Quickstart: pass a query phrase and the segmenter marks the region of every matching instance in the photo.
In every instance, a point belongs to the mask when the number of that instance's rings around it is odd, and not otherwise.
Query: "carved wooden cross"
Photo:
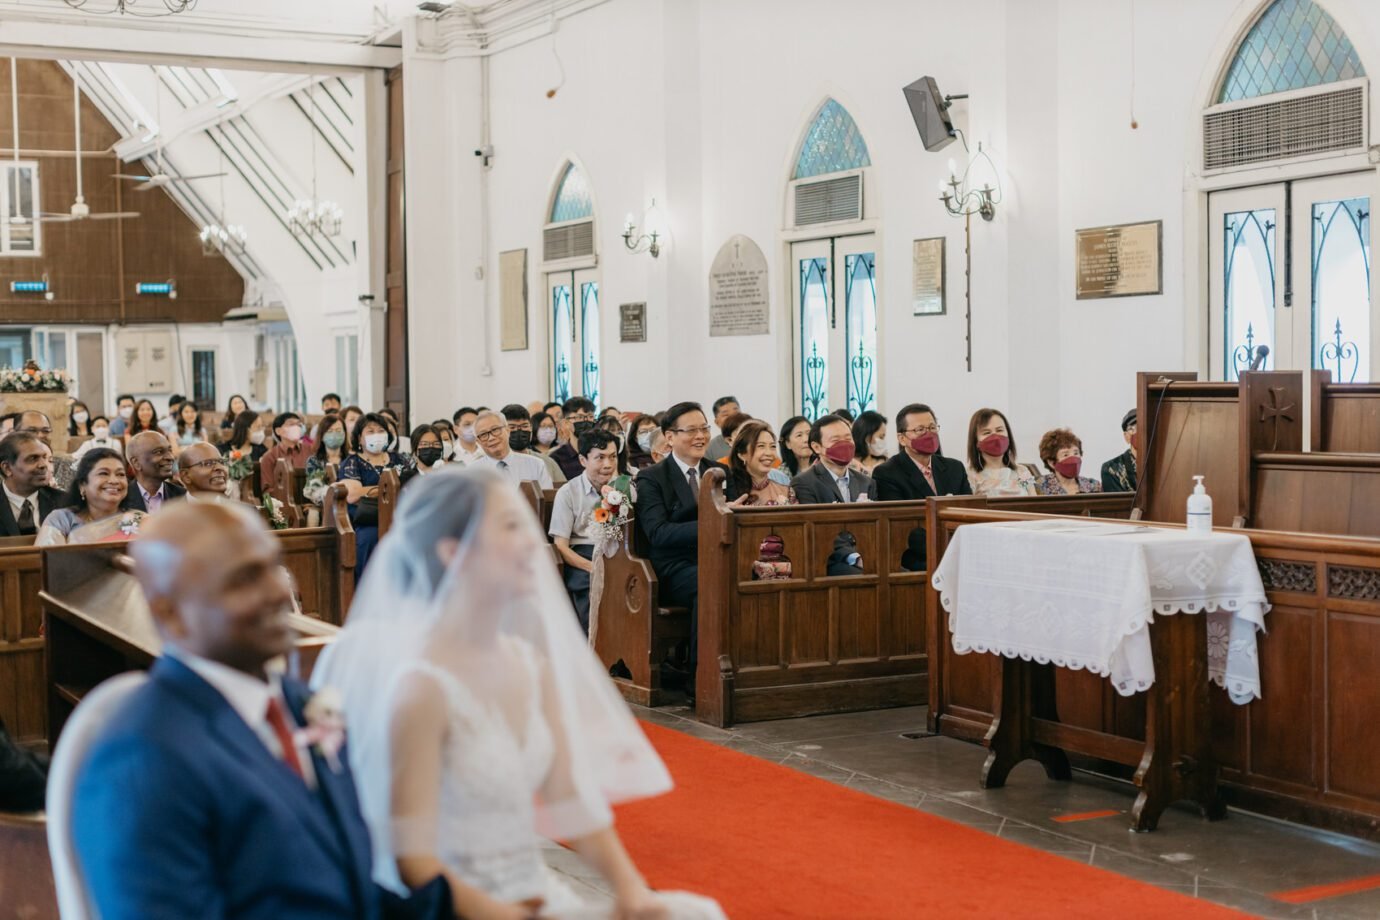
[[[1295,407],[1294,403],[1280,406],[1280,394],[1284,392],[1284,387],[1268,387],[1270,406],[1260,405],[1260,422],[1270,422],[1273,439],[1271,450],[1278,450],[1280,431],[1280,419],[1293,422],[1296,418],[1291,412]]]

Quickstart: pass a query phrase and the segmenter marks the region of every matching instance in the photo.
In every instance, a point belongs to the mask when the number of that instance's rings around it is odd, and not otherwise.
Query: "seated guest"
[[[150,513],[157,512],[166,502],[185,496],[185,490],[173,480],[175,462],[172,449],[167,439],[160,431],[141,431],[128,440],[126,451],[129,464],[135,475],[135,486],[129,489],[121,507],[127,510],[135,510]]]
[[[307,462],[303,497],[317,505],[322,503],[326,488],[328,467],[334,463],[338,472],[340,465],[351,451],[343,417],[336,414],[329,414],[323,417],[319,427],[316,449]]]
[[[0,812],[24,813],[42,811],[44,807],[48,763],[46,759],[20,746],[12,740],[2,720],[0,720]]]
[[[441,434],[431,425],[418,425],[412,432],[409,439],[414,447],[412,465],[400,474],[400,486],[405,486],[414,478],[441,470],[445,465]]]
[[[730,453],[731,437],[724,429],[724,425],[729,418],[741,413],[739,402],[734,396],[722,396],[714,401],[712,405],[715,426],[720,429],[720,433],[710,441],[706,455],[711,462],[724,462]]]
[[[1036,480],[1039,474],[1028,465],[1017,462],[1017,450],[1004,414],[995,409],[984,408],[976,411],[971,418],[968,436],[968,477],[973,494],[992,496],[1017,496],[1038,494]]]
[[[563,407],[562,403],[553,401],[545,404],[541,409],[556,421],[558,425],[563,421]]]
[[[287,459],[294,469],[304,469],[311,452],[303,442],[305,427],[303,420],[298,414],[291,412],[284,412],[275,417],[272,423],[272,429],[275,440],[275,444],[263,454],[260,460],[260,482],[265,486],[273,481],[274,471],[279,458]]]
[[[478,446],[475,434],[475,422],[477,418],[477,409],[467,406],[459,409],[454,413],[453,420],[457,438],[454,458],[456,462],[466,465],[479,458],[483,452]]]
[[[456,435],[451,421],[447,419],[439,419],[431,423],[442,440],[443,460],[448,463],[454,459]]]
[[[133,413],[122,435],[127,446],[134,435],[145,431],[163,431],[164,429],[158,418],[156,410],[152,402],[146,399],[140,399],[133,408]]]
[[[169,437],[170,442],[176,439],[174,431],[181,406],[186,401],[186,397],[181,394],[173,394],[169,399],[168,410],[166,415],[158,420],[157,427]]]
[[[1137,410],[1133,407],[1123,418],[1121,424],[1123,437],[1128,446],[1127,451],[1103,464],[1101,468],[1102,492],[1135,492],[1137,488],[1137,459],[1135,438],[1137,430]]]
[[[608,418],[615,418],[622,424],[622,414],[620,410],[613,406],[607,406],[599,413],[598,420],[601,421]]]
[[[659,424],[653,416],[643,414],[636,419],[630,429],[627,451],[628,467],[633,471],[639,471],[653,464],[651,453],[652,443],[659,429]]]
[[[86,404],[78,400],[74,400],[69,408],[68,437],[73,438],[91,436],[91,418],[89,409]]]
[[[343,420],[348,434],[353,432],[358,421],[365,413],[363,409],[357,406],[352,405],[346,407],[339,413]]]
[[[874,469],[877,486],[877,497],[882,500],[917,500],[936,495],[972,494],[963,463],[943,456],[939,438],[940,426],[932,410],[924,404],[910,404],[897,414],[898,443],[902,451]]]
[[[1079,475],[1082,462],[1082,442],[1070,429],[1061,428],[1049,431],[1042,437],[1039,447],[1040,456],[1050,473],[1037,481],[1037,491],[1043,495],[1054,495],[1102,492],[1101,483],[1097,480]]]
[[[530,417],[534,417],[540,414],[544,411],[543,405],[540,400],[535,400],[528,403],[526,407]]]
[[[635,520],[650,545],[650,560],[659,580],[659,596],[665,605],[687,607],[690,612],[690,643],[686,694],[693,702],[698,633],[697,599],[698,593],[698,500],[703,474],[712,467],[705,454],[710,438],[709,424],[700,405],[683,401],[667,409],[661,426],[671,452],[667,458],[639,473],[637,480],[638,493]]]
[[[378,540],[378,515],[377,496],[380,477],[383,469],[392,468],[400,474],[408,467],[407,459],[388,447],[393,438],[388,419],[380,414],[368,413],[359,418],[349,440],[354,449],[339,465],[337,481],[344,485],[349,512],[356,534],[356,581],[358,581]]]
[[[544,458],[513,451],[510,428],[505,416],[491,410],[483,410],[477,415],[476,438],[484,454],[466,466],[492,468],[514,482],[529,480],[537,482],[539,489],[553,489],[553,482]]]
[[[37,436],[24,432],[12,432],[0,440],[0,478],[5,500],[0,506],[0,536],[10,537],[35,535],[42,523],[65,502],[63,493],[49,484],[51,476],[51,450]]]
[[[797,500],[793,490],[772,480],[769,475],[778,462],[777,441],[771,429],[765,422],[750,420],[737,427],[729,458],[729,470],[725,488],[726,498],[735,506],[771,506],[796,504]]]
[[[191,400],[185,400],[179,407],[173,433],[172,442],[175,455],[180,455],[182,449],[194,443],[207,442],[207,432],[200,422],[200,413],[195,403]]]
[[[320,405],[322,414],[339,413],[342,405],[341,397],[335,393],[326,393],[321,399]]]
[[[653,436],[649,453],[653,465],[661,462],[667,458],[671,451],[668,439],[663,431],[659,427]]]
[[[396,412],[392,408],[385,407],[378,410],[378,414],[388,419],[394,436],[394,443],[392,447],[400,454],[411,455],[411,442],[405,437],[401,436],[401,422]]]
[[[580,475],[582,468],[579,463],[578,448],[579,437],[585,432],[594,428],[594,403],[587,398],[577,396],[566,400],[562,408],[561,423],[565,428],[563,443],[551,452],[550,457],[559,464],[567,479]]]
[[[720,425],[720,436],[724,438],[731,451],[734,438],[739,428],[744,424],[753,420],[751,416],[741,412],[736,412],[726,417]],[[715,461],[727,466],[729,459],[729,453]]]
[[[249,411],[250,407],[242,395],[236,394],[231,396],[228,402],[226,411],[220,422],[220,427],[222,431],[228,434],[233,428],[240,414]]]
[[[230,480],[227,461],[215,446],[206,442],[200,442],[185,447],[178,459],[178,482],[184,487],[188,500],[230,500],[229,490]]]
[[[887,419],[879,412],[869,410],[862,412],[852,424],[852,430],[855,448],[855,466],[870,475],[887,458]]]
[[[252,463],[259,464],[268,450],[264,443],[266,439],[266,431],[263,421],[258,413],[246,410],[238,414],[229,435],[220,443],[220,450],[224,454],[238,453],[249,458]]]
[[[370,845],[345,751],[328,756],[303,733],[308,690],[295,680],[268,672],[267,663],[291,651],[293,632],[286,618],[293,602],[278,546],[251,510],[231,504],[184,504],[154,518],[130,549],[150,612],[165,644],[145,683],[128,696],[77,767],[71,805],[74,844],[94,914],[110,920],[227,916],[300,920],[308,918],[380,918],[382,895],[370,880]],[[434,882],[429,894],[449,906],[449,890]]]
[[[605,431],[615,438],[618,450],[618,475],[627,475],[629,471],[627,452],[627,437],[620,418],[614,416],[604,415],[596,423],[596,429]]]
[[[796,416],[787,420],[781,427],[778,438],[782,459],[781,467],[773,471],[773,480],[789,485],[795,477],[810,467],[817,459],[810,445],[810,436],[811,423],[803,416]]]
[[[558,439],[557,422],[542,410],[532,415],[530,420],[534,435],[533,450],[546,457],[555,447]]]
[[[594,509],[601,501],[601,491],[617,474],[617,442],[608,432],[597,429],[582,434],[579,449],[584,468],[582,474],[561,486],[554,499],[548,532],[558,553],[564,562],[563,579],[583,631],[588,635],[590,606],[589,592],[594,543],[589,527]]]
[[[112,422],[111,434],[122,439],[133,416],[135,405],[135,398],[130,394],[121,394],[117,396],[116,416]]]
[[[523,406],[516,404],[509,404],[500,411],[509,425],[509,444],[512,452],[533,456],[541,460],[545,466],[553,484],[557,486],[564,484],[568,478],[559,464],[547,454],[533,448],[532,439],[533,432],[530,417]]]
[[[837,408],[832,414],[844,419],[846,421],[851,425],[855,420],[854,414],[849,410],[845,408]]]
[[[853,468],[854,448],[851,424],[835,415],[824,415],[814,422],[809,431],[809,447],[820,460],[796,476],[791,483],[795,496],[801,504],[850,503],[873,500],[878,498],[877,484],[868,475]]]
[[[121,455],[111,449],[96,449],[86,454],[77,466],[73,484],[67,495],[65,506],[54,511],[39,530],[35,543],[39,547],[69,544],[84,544],[131,538],[137,533],[145,513],[122,508],[129,486],[125,463]],[[220,459],[211,445],[205,445],[209,450],[207,455]]]
[[[65,456],[60,456],[53,448],[51,439],[53,432],[51,421],[45,413],[35,410],[26,410],[20,413],[14,430],[36,436],[53,453],[49,464],[50,470],[50,484],[64,492],[69,488],[73,480],[74,465],[71,459]]]
[[[81,444],[73,454],[71,459],[74,464],[78,462],[84,454],[90,450],[101,448],[111,449],[123,454],[124,445],[122,441],[111,433],[111,421],[105,416],[97,415],[90,421],[91,438]]]
[[[21,413],[15,412],[0,415],[0,439],[12,432],[16,426]]]

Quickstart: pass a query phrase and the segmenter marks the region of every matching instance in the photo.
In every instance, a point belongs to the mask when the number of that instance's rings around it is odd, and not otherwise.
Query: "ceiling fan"
[[[138,212],[122,212],[92,213],[83,195],[81,122],[80,117],[80,73],[74,69],[73,75],[76,176],[76,198],[67,213],[43,213],[32,219],[37,223],[58,223],[88,220],[103,220],[137,218],[141,216]],[[13,112],[14,120],[14,138],[15,156],[17,162],[19,149],[18,108],[16,101]],[[17,65],[12,57],[11,62],[12,90],[17,86]],[[18,213],[10,217],[10,223],[24,223],[26,219]],[[13,94],[17,100],[17,91]]]
[[[160,132],[156,139],[155,162],[155,170],[152,175],[113,174],[115,178],[139,182],[134,191],[142,192],[162,188],[175,183],[183,183],[200,179],[224,177],[226,173],[222,172],[184,176],[172,176],[167,174],[164,168],[162,144],[162,136]],[[157,121],[161,133],[161,84],[156,80],[155,85]]]

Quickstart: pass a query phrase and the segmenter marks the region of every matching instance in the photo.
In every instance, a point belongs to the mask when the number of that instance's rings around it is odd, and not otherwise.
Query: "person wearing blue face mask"
[[[182,450],[192,444],[207,440],[206,430],[200,423],[200,413],[195,403],[190,400],[182,402],[177,412],[172,434],[169,439],[172,443],[175,456],[180,454]]]
[[[316,504],[320,504],[325,492],[327,468],[333,464],[338,468],[351,451],[347,430],[343,419],[338,415],[331,413],[324,416],[319,426],[316,450],[307,462],[304,495]]]

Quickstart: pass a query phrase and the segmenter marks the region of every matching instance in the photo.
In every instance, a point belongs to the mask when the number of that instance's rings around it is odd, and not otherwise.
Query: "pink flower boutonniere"
[[[345,742],[345,721],[341,696],[335,688],[323,687],[310,698],[303,711],[308,725],[297,732],[298,740],[306,746],[316,749],[327,762],[334,773],[341,773],[342,767],[338,755]]]

